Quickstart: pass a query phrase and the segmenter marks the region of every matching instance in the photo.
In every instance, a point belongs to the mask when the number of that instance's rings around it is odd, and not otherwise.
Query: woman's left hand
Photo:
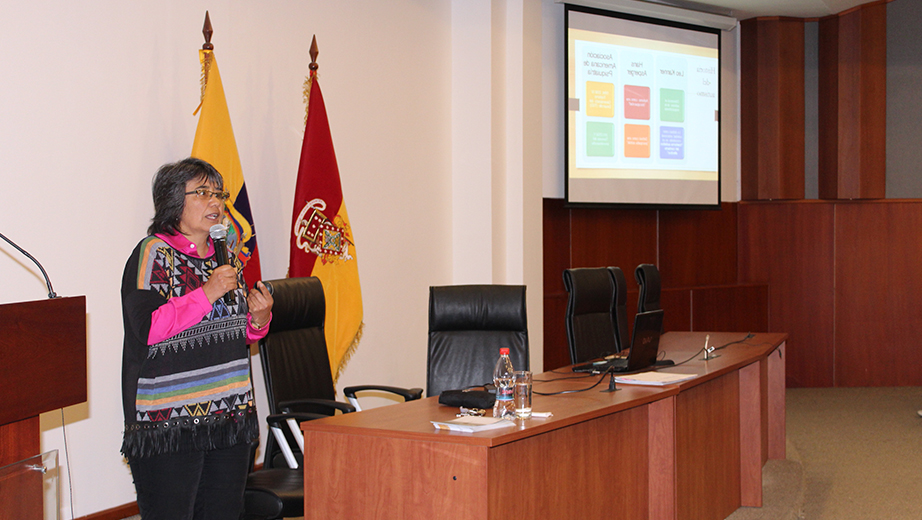
[[[268,323],[274,300],[268,289],[260,280],[254,285],[254,290],[250,291],[247,300],[252,324],[257,328],[262,328]]]

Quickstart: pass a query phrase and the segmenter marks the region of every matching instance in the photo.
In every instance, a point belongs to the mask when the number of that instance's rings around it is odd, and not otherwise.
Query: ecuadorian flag
[[[196,131],[191,156],[207,161],[214,166],[223,177],[225,190],[229,192],[231,197],[226,203],[226,214],[234,231],[238,237],[236,254],[245,267],[243,272],[246,283],[250,285],[261,279],[261,274],[255,229],[225,96],[218,67],[212,50],[200,50],[199,55],[202,68],[202,98],[199,108],[201,112]]]

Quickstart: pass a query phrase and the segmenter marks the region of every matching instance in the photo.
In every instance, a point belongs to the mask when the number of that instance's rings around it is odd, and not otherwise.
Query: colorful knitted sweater
[[[251,381],[247,337],[248,309],[244,289],[237,288],[235,303],[228,305],[220,297],[199,322],[164,340],[148,346],[152,313],[172,298],[182,297],[202,287],[217,266],[214,255],[204,258],[182,252],[158,236],[149,236],[139,243],[126,264],[121,291],[125,334],[123,349],[122,386],[125,430],[121,452],[130,460],[165,453],[178,453],[229,447],[254,441],[259,434]]]

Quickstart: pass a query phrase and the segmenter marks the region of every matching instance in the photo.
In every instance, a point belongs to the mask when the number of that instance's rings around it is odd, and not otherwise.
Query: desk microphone
[[[214,245],[218,266],[228,265],[228,252],[226,242],[227,228],[221,224],[216,224],[210,228],[209,233]],[[230,305],[234,304],[236,301],[235,293],[232,289],[223,295],[225,304]]]

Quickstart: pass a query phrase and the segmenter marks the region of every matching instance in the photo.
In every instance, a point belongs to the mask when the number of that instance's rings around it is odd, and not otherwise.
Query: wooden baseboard
[[[121,520],[139,514],[139,509],[136,502],[133,502],[82,517],[76,518],[73,520]]]

